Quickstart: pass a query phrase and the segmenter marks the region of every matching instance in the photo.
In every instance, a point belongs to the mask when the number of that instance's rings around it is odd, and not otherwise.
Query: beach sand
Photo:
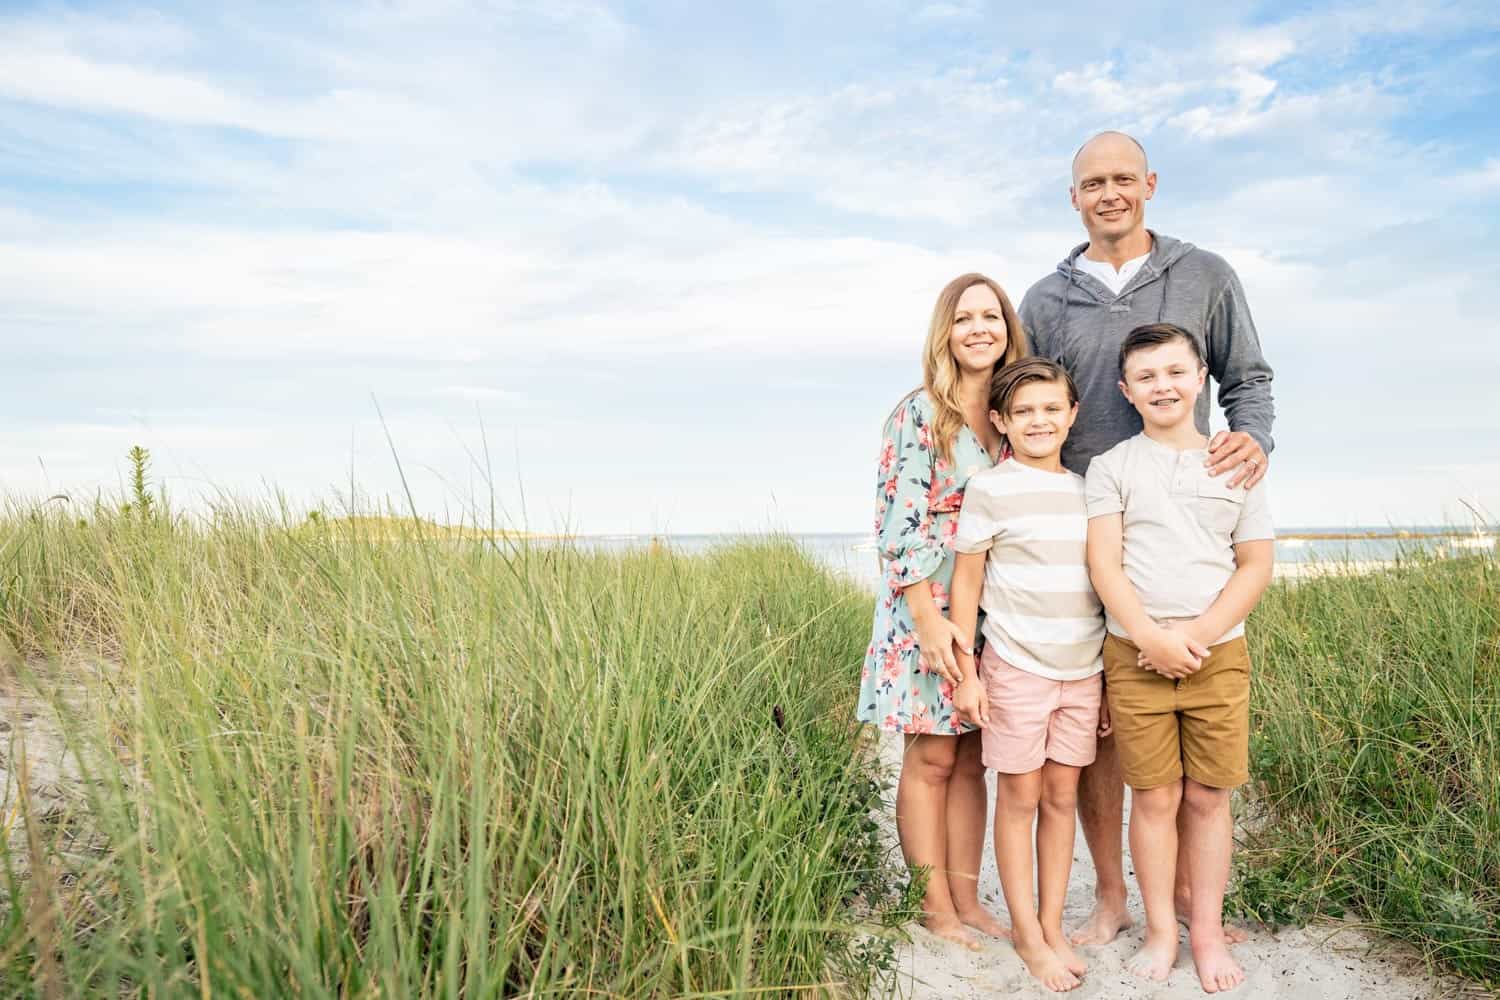
[[[1430,975],[1409,948],[1332,921],[1301,929],[1252,928],[1250,940],[1233,948],[1247,975],[1246,982],[1229,996],[1257,1000],[1404,1000],[1483,995],[1458,980]],[[1143,939],[1143,915],[1128,850],[1125,859],[1131,911],[1138,922],[1108,946],[1077,949],[1090,968],[1081,987],[1067,994],[1054,994],[1034,982],[1008,942],[987,938],[984,952],[975,953],[932,936],[917,924],[907,928],[912,940],[897,947],[901,997],[961,1000],[1003,997],[1034,998],[1061,996],[1115,1000],[1174,1000],[1205,996],[1194,973],[1184,930],[1178,962],[1166,983],[1151,983],[1136,979],[1124,967]],[[1093,869],[1081,830],[1077,834],[1064,926],[1068,930],[1084,922],[1092,908]],[[992,830],[987,830],[985,858],[980,878],[980,899],[1005,921],[1005,908],[994,861]],[[899,772],[900,736],[881,734],[881,756],[892,782]],[[881,819],[895,851],[894,806],[889,802]],[[994,785],[992,773],[988,781],[993,805]]]

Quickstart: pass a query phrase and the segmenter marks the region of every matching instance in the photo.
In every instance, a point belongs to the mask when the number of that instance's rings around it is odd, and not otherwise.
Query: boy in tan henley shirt
[[[1229,791],[1248,780],[1249,661],[1242,624],[1271,579],[1275,537],[1263,482],[1248,490],[1211,476],[1204,467],[1207,439],[1194,424],[1193,407],[1204,385],[1205,369],[1196,341],[1182,328],[1160,322],[1133,330],[1120,346],[1121,392],[1142,416],[1144,431],[1095,458],[1086,472],[1089,576],[1105,607],[1108,633],[1103,652],[1108,705],[1125,779],[1133,790],[1129,838],[1147,917],[1146,941],[1129,966],[1140,977],[1165,981],[1176,958],[1178,942],[1173,893],[1178,846],[1177,812],[1182,806],[1191,893],[1190,944],[1200,982],[1207,993],[1234,989],[1245,977],[1223,939],[1222,905],[1232,845]]]

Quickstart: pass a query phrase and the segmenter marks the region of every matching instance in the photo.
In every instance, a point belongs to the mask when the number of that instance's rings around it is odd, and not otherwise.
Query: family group
[[[1122,840],[1125,786],[1131,787],[1129,843],[1145,911],[1145,942],[1128,966],[1137,976],[1166,981],[1177,958],[1182,921],[1200,983],[1210,993],[1234,989],[1245,977],[1230,948],[1245,935],[1221,919],[1233,845],[1230,791],[1248,780],[1250,664],[1243,623],[1271,579],[1275,541],[1264,478],[1272,446],[1272,382],[1239,280],[1220,256],[1147,229],[1144,212],[1158,181],[1139,142],[1121,132],[1104,132],[1088,140],[1074,157],[1070,193],[1089,238],[1025,294],[1018,313],[1000,284],[980,274],[962,275],[944,287],[934,307],[923,357],[923,385],[899,403],[886,421],[878,474],[876,530],[885,576],[862,672],[858,717],[905,738],[896,805],[898,835],[908,865],[928,871],[923,908],[927,929],[964,947],[983,948],[982,936],[1009,937],[1033,977],[1054,991],[1080,986],[1088,966],[1074,946],[1105,944],[1134,922],[1126,906]],[[1062,926],[1077,816],[1096,870],[1095,911],[1069,934]],[[994,849],[1010,927],[981,905],[977,891],[987,813],[986,768],[995,772]],[[1208,377],[1215,382],[1229,430],[1209,435]]]

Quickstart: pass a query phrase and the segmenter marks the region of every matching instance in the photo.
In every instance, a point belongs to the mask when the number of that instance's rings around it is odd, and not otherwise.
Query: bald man
[[[1072,374],[1080,394],[1080,414],[1062,450],[1063,465],[1082,476],[1093,458],[1142,430],[1142,419],[1119,389],[1119,346],[1136,326],[1165,321],[1183,327],[1197,339],[1230,429],[1211,436],[1208,463],[1214,475],[1227,475],[1229,484],[1252,486],[1264,476],[1273,443],[1272,371],[1265,361],[1240,281],[1222,257],[1145,228],[1145,208],[1158,186],[1141,143],[1121,132],[1103,132],[1087,141],[1074,156],[1070,195],[1088,236],[1054,271],[1030,287],[1019,313],[1037,354],[1058,361]],[[1097,873],[1095,911],[1071,937],[1078,944],[1105,944],[1133,922],[1127,910],[1122,858],[1123,778],[1112,736],[1100,741],[1097,762],[1083,771],[1078,794],[1079,814]],[[1209,435],[1209,392],[1200,394],[1194,416],[1199,432]],[[1187,913],[1186,865],[1179,854],[1177,900],[1179,916]],[[1230,942],[1244,939],[1244,931],[1225,926]]]

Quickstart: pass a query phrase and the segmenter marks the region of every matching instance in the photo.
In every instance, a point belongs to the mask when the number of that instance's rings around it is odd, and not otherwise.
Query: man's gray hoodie
[[[1076,268],[1074,262],[1089,244],[1078,245],[1055,270],[1028,289],[1018,312],[1036,355],[1056,360],[1072,374],[1081,397],[1080,415],[1062,451],[1063,465],[1082,475],[1092,458],[1142,430],[1142,419],[1119,391],[1118,349],[1127,334],[1138,325],[1166,321],[1183,327],[1197,339],[1212,378],[1219,385],[1219,401],[1232,430],[1249,432],[1269,455],[1273,447],[1272,371],[1265,361],[1240,281],[1223,258],[1187,243],[1152,232],[1153,244],[1148,259],[1117,296],[1092,276]],[[1195,422],[1200,432],[1209,433],[1210,398],[1206,388],[1195,406]]]

